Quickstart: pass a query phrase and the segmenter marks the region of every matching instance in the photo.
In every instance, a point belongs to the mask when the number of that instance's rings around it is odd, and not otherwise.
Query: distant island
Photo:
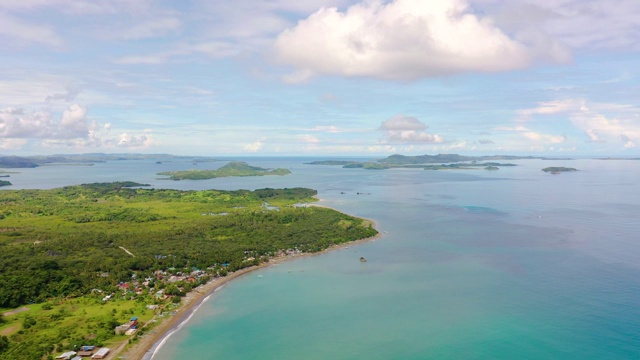
[[[89,154],[46,155],[28,156],[0,156],[0,168],[33,168],[41,166],[57,164],[78,164],[89,165],[109,161],[140,160],[155,159],[172,160],[187,160],[196,163],[218,161],[210,157],[194,156],[180,156],[165,154],[115,154],[91,153]]]
[[[595,160],[640,160],[640,158],[633,158],[615,157],[608,157],[606,158],[598,158]]]
[[[262,176],[275,175],[280,176],[287,175],[291,173],[289,170],[281,168],[271,170],[259,167],[251,166],[245,162],[237,161],[233,161],[215,170],[201,170],[169,171],[157,173],[159,175],[169,176],[169,180],[203,180],[221,177],[258,176]]]
[[[10,181],[0,180],[0,187],[5,186],[9,186],[13,184]]]
[[[342,160],[330,160],[316,161],[305,163],[309,165],[332,165],[341,166],[344,168],[360,168],[370,170],[381,170],[395,168],[415,168],[427,170],[463,170],[483,168],[487,170],[497,170],[501,167],[514,166],[517,164],[492,162],[499,160],[510,160],[533,159],[552,160],[549,158],[525,156],[527,157],[502,155],[484,156],[464,156],[456,154],[423,155],[415,156],[407,156],[395,154],[381,160],[365,162]]]
[[[578,171],[578,170],[574,168],[564,167],[547,167],[541,170],[552,174],[559,174],[563,172],[569,172]]]

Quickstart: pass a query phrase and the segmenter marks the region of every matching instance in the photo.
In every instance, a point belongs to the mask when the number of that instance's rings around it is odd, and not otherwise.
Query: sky
[[[0,0],[0,155],[94,153],[161,153],[214,156],[373,156],[453,153],[474,155],[523,154],[546,156],[638,156],[640,133],[640,0],[567,0],[185,0]]]

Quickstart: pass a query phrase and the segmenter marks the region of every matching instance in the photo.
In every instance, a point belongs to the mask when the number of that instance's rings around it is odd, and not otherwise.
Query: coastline
[[[382,237],[383,233],[379,232],[375,236],[335,245],[316,253],[305,253],[294,255],[289,255],[277,258],[272,258],[268,262],[255,266],[242,269],[222,277],[214,279],[205,284],[194,289],[185,296],[175,314],[169,318],[161,320],[158,325],[129,348],[125,350],[127,342],[125,342],[113,350],[109,358],[114,359],[121,355],[125,355],[129,359],[151,360],[156,351],[161,348],[164,343],[170,336],[181,328],[190,318],[197,309],[213,294],[229,282],[244,275],[269,266],[274,266],[290,260],[313,256],[317,256],[325,253],[366,242],[373,241]],[[364,219],[367,221],[377,230],[377,224],[374,220]],[[312,204],[312,206],[324,206],[322,205]]]

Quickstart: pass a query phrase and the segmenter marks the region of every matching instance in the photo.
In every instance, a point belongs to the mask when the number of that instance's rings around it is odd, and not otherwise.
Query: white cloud
[[[150,139],[145,135],[135,136],[127,133],[123,133],[118,136],[118,141],[117,145],[120,147],[142,147],[146,145]]]
[[[244,146],[244,150],[250,152],[256,152],[260,150],[264,147],[264,143],[266,140],[266,138],[262,138],[253,143],[247,144]]]
[[[4,138],[0,138],[0,149],[5,150],[18,150],[24,147],[28,142],[26,139],[20,139]]]
[[[325,74],[345,76],[362,76],[398,80],[409,80],[423,77],[449,75],[465,72],[491,72],[512,70],[528,66],[533,60],[533,54],[525,45],[509,37],[493,24],[491,20],[473,14],[466,0],[425,1],[421,0],[394,0],[388,3],[372,0],[353,5],[343,12],[335,8],[323,8],[279,35],[275,43],[275,47],[280,60],[297,68],[297,74],[293,79],[305,80],[312,74]],[[547,57],[554,54],[537,54]]]
[[[63,133],[69,134],[65,136],[74,137],[81,137],[85,136],[88,132],[87,117],[87,109],[76,104],[72,104],[68,109],[63,112],[62,117],[60,122],[60,126]]]
[[[530,131],[522,134],[525,138],[537,143],[556,144],[562,143],[566,141],[566,136],[560,136],[540,133],[536,132]]]
[[[532,116],[537,115],[547,115],[563,113],[569,112],[576,108],[584,106],[584,100],[578,100],[570,99],[568,100],[560,100],[544,102],[539,103],[537,107],[529,109],[525,109],[518,111],[521,120],[526,121]]]
[[[380,126],[379,130],[384,132],[386,142],[391,143],[440,143],[444,141],[440,135],[435,134],[431,134],[425,131],[429,127],[416,118],[402,115],[396,115],[396,116],[385,121]]]
[[[322,132],[337,133],[341,131],[336,127],[337,126],[330,125],[332,126],[317,126],[312,129],[315,131]]]
[[[536,115],[548,116],[553,115],[566,116],[573,126],[584,133],[590,143],[616,143],[621,144],[626,148],[634,147],[637,141],[640,141],[640,108],[625,104],[601,103],[593,103],[585,99],[565,99],[561,100],[538,103],[538,107],[519,111],[518,121],[536,121]],[[554,139],[559,143],[560,137],[547,137],[550,143]],[[529,134],[530,138],[535,137]]]
[[[302,142],[309,144],[316,144],[320,143],[320,140],[316,137],[311,135],[305,134],[304,135],[300,135],[299,138]]]
[[[52,134],[56,129],[55,123],[52,114],[46,111],[37,111],[29,113],[25,112],[24,109],[7,108],[0,111],[0,138],[44,138]]]
[[[37,111],[29,112],[22,109],[10,107],[0,110],[0,140],[4,147],[13,147],[23,146],[31,140],[38,140],[45,147],[69,146],[78,148],[115,147],[147,147],[155,144],[150,130],[145,130],[145,134],[139,135],[124,133],[114,136],[110,134],[112,126],[109,122],[101,126],[87,117],[88,109],[77,104],[73,104],[63,111],[57,120],[55,114],[49,111]]]
[[[540,36],[553,37],[574,48],[599,49],[617,49],[625,51],[640,49],[640,39],[637,35],[640,31],[640,3],[636,0],[617,0],[614,5],[600,0],[556,0],[550,1],[528,0],[510,0],[508,1],[496,1],[497,6],[493,9],[489,8],[492,17],[500,25],[517,32],[534,32]]]
[[[63,41],[52,28],[39,24],[29,23],[15,17],[4,14],[0,12],[0,40],[4,43],[2,48],[11,47],[16,47],[20,48],[32,43],[41,44],[54,47],[60,47],[63,43]]]

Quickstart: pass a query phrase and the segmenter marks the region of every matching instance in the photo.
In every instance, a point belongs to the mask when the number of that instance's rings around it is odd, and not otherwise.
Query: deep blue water
[[[302,186],[317,189],[323,204],[354,215],[375,220],[383,236],[377,240],[312,257],[304,258],[256,271],[226,285],[201,306],[187,324],[169,338],[152,359],[414,359],[640,359],[640,162],[627,160],[518,161],[519,166],[492,172],[482,170],[432,171],[401,169],[380,171],[304,165],[308,159],[256,158],[247,160],[251,165],[288,168],[294,173],[284,177],[231,178],[176,182],[157,179],[156,171],[193,168],[191,162],[120,161],[97,164],[90,167],[59,166],[24,169],[10,176],[15,188],[46,188],[97,181],[129,180],[182,189],[246,189]],[[552,176],[539,170],[547,166],[571,166],[581,171]],[[198,168],[223,166],[224,162],[198,164]],[[357,261],[363,255],[369,262]]]

